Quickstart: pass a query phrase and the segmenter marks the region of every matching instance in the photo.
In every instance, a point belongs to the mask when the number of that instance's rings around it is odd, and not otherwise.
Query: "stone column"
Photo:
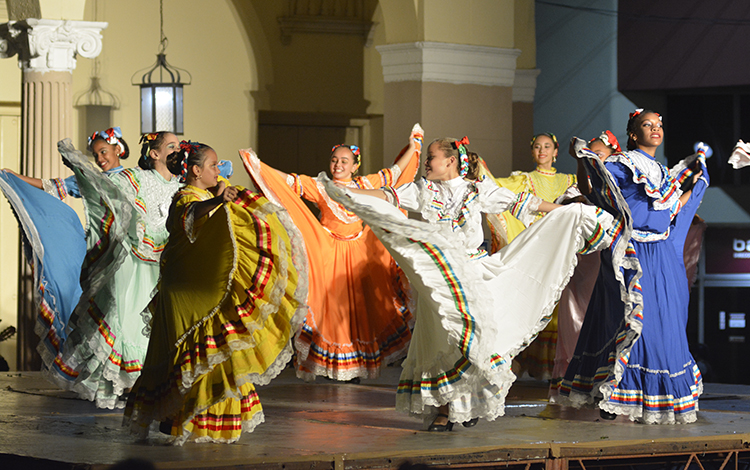
[[[76,65],[76,55],[94,59],[101,52],[102,38],[100,32],[108,23],[36,19],[28,19],[0,25],[0,59],[18,55],[19,65],[22,69],[21,154],[21,174],[41,178],[65,176],[71,173],[63,164],[57,150],[57,141],[67,137],[73,137],[72,72]],[[35,350],[39,340],[33,331],[37,313],[34,306],[34,284],[30,266],[22,262],[19,271],[17,366],[19,370],[38,370],[41,366],[40,359]]]
[[[106,27],[108,23],[94,22],[36,19],[8,22],[0,28],[0,57],[9,57],[18,54],[19,66],[23,69],[22,86],[22,106],[21,171],[28,176],[48,178],[68,174],[57,152],[57,141],[67,137],[73,137],[72,114],[72,72],[76,65],[76,55],[92,59],[101,52],[102,44],[100,31]]]
[[[439,137],[462,137],[467,134],[472,142],[470,148],[482,156],[496,175],[506,175],[512,170],[513,92],[517,58],[521,51],[516,49],[436,42],[417,42],[377,46],[382,58],[384,80],[384,113],[385,155],[395,155],[404,145],[414,122],[420,122],[425,129],[427,142]]]

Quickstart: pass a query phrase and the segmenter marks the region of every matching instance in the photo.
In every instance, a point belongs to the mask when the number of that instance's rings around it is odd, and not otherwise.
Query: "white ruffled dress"
[[[449,403],[449,421],[461,422],[476,418],[494,419],[504,414],[505,397],[516,377],[510,370],[512,358],[525,348],[548,322],[560,294],[574,271],[577,253],[586,253],[606,248],[610,240],[607,231],[613,222],[610,215],[592,206],[573,204],[553,211],[524,231],[510,244],[490,257],[483,248],[482,213],[499,213],[509,210],[526,225],[535,219],[541,199],[526,193],[515,194],[487,179],[472,181],[456,178],[446,182],[432,182],[425,179],[405,185],[388,193],[393,204],[368,196],[354,195],[327,182],[326,189],[333,198],[363,219],[373,230],[403,269],[418,294],[416,322],[408,355],[404,362],[397,395],[397,410],[430,419],[434,417],[439,406]],[[421,213],[423,221],[407,219],[399,208]]]

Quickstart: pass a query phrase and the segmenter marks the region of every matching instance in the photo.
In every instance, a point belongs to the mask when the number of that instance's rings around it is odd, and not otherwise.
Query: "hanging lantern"
[[[169,65],[167,61],[165,52],[168,42],[163,30],[163,0],[160,3],[160,20],[161,44],[156,63],[149,68],[136,72],[133,76],[131,83],[140,87],[141,95],[141,134],[163,131],[167,131],[177,134],[184,134],[183,115],[183,86],[190,84],[191,77],[188,71]],[[136,76],[141,76],[140,81],[135,82]],[[182,80],[187,75],[187,81]]]

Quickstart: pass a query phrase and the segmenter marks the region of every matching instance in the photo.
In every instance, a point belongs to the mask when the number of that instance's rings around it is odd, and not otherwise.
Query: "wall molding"
[[[541,71],[540,69],[519,69],[515,71],[515,80],[513,85],[512,98],[512,102],[517,102],[534,103],[535,93],[537,83],[537,78]]]
[[[280,27],[282,44],[287,45],[291,44],[292,36],[296,34],[336,34],[360,36],[363,40],[365,47],[369,47],[372,43],[374,28],[378,24],[357,19],[328,17],[280,17],[278,20]]]
[[[376,46],[381,55],[385,83],[404,81],[437,82],[456,84],[474,84],[479,85],[512,87],[516,77],[516,60],[522,51],[515,49],[433,42],[407,43]]]

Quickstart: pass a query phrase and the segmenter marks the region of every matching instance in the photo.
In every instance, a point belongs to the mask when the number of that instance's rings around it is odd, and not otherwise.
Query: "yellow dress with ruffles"
[[[497,184],[516,193],[524,192],[531,193],[548,202],[553,202],[569,188],[577,182],[576,175],[560,173],[554,168],[550,170],[543,170],[538,168],[530,172],[514,172],[507,178],[494,178]],[[517,364],[513,371],[522,374],[525,370],[531,376],[541,380],[548,380],[552,378],[557,338],[557,308],[555,308],[551,320],[545,328],[529,346],[516,358]],[[492,243],[491,252],[496,252],[509,243],[526,228],[519,220],[508,211],[488,217],[492,237]],[[537,220],[544,215],[539,214]],[[549,241],[554,244],[554,239]]]
[[[142,374],[131,391],[124,417],[138,434],[146,435],[151,421],[172,421],[171,433],[179,445],[192,437],[198,442],[234,442],[245,432],[250,432],[265,419],[254,386],[266,384],[283,370],[292,355],[291,338],[306,315],[307,261],[303,244],[286,211],[258,194],[241,188],[237,200],[219,206],[206,216],[194,220],[195,203],[213,198],[212,192],[187,185],[175,195],[167,225],[171,236],[163,254],[159,291],[150,306],[153,315],[151,336]]]

